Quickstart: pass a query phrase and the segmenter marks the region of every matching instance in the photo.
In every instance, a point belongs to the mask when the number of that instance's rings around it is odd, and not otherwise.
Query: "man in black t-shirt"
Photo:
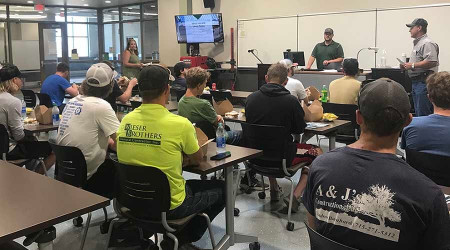
[[[395,155],[399,134],[403,127],[409,124],[412,118],[408,96],[401,85],[385,78],[367,84],[361,89],[358,103],[359,109],[356,114],[362,132],[358,141],[346,147],[336,149],[317,158],[310,167],[307,185],[303,197],[303,203],[308,211],[307,215],[309,225],[325,237],[354,248],[363,249],[450,249],[450,217],[441,189],[429,179],[411,167],[404,161]]]
[[[124,104],[127,103],[130,98],[131,98],[132,92],[133,87],[137,85],[137,80],[138,79],[134,78],[130,80],[129,81],[126,91],[125,89],[124,93],[120,88],[116,80],[114,79],[113,89],[110,95],[106,98],[105,99],[111,106],[116,113],[117,111],[117,104],[116,102],[117,100]],[[117,76],[117,73],[111,62],[107,61],[103,62],[108,65],[114,72],[114,78],[118,77]]]

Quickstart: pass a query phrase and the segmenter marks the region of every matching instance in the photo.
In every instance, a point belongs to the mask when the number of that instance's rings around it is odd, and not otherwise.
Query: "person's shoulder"
[[[186,126],[193,126],[191,122],[186,118],[182,116],[171,113],[169,113],[165,119],[167,123],[172,125],[173,127],[182,128],[186,128]]]
[[[2,96],[3,95],[6,101],[5,104],[10,107],[14,107],[15,108],[20,106],[21,108],[22,104],[22,103],[20,99],[14,96],[7,92],[3,92]]]

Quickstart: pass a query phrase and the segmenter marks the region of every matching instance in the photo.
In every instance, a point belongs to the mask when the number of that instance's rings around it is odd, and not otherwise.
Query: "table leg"
[[[336,145],[336,135],[334,134],[330,136],[329,137],[329,149],[330,151],[334,149],[335,149]]]
[[[231,166],[224,169],[225,173],[226,191],[226,205],[225,209],[226,229],[226,234],[230,237],[229,241],[229,245],[232,246],[234,245],[234,209],[233,188],[233,167]]]
[[[51,242],[42,243],[38,243],[38,249],[41,250],[53,250],[53,241],[49,241]]]

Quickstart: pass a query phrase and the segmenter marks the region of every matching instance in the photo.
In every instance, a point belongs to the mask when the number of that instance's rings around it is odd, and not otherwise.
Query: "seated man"
[[[335,80],[330,83],[329,90],[329,99],[330,103],[345,104],[357,104],[357,100],[359,92],[361,86],[361,82],[356,79],[356,77],[359,71],[359,65],[357,60],[353,58],[345,58],[342,64],[343,68],[344,77]]]
[[[187,155],[191,165],[199,163],[204,156],[198,144],[194,127],[186,118],[171,113],[164,107],[170,95],[169,79],[170,75],[167,69],[159,65],[152,65],[143,68],[138,77],[140,93],[143,98],[143,104],[123,118],[118,133],[118,158],[121,163],[159,168],[166,174],[169,181],[171,192],[171,203],[170,210],[167,214],[167,219],[180,219],[199,212],[204,212],[213,220],[223,209],[225,205],[224,181],[202,180],[185,180],[182,175],[183,155]],[[181,230],[175,233],[181,246],[185,245],[189,249],[192,245],[188,243],[198,241],[207,229],[207,225],[203,217],[195,217]],[[173,242],[166,237],[161,243],[163,250],[173,249]],[[129,133],[129,127],[135,128],[138,133]],[[153,216],[150,207],[148,215]],[[150,143],[148,138],[152,138]]]
[[[245,106],[247,123],[256,124],[267,125],[284,126],[289,132],[286,136],[286,140],[291,143],[292,147],[295,147],[307,150],[306,154],[308,157],[299,158],[292,156],[293,160],[291,164],[295,165],[305,160],[311,162],[318,155],[322,153],[321,149],[312,145],[304,144],[294,144],[291,134],[299,134],[303,133],[306,126],[304,118],[305,113],[296,97],[292,96],[288,90],[284,87],[287,83],[288,69],[282,63],[278,63],[272,65],[269,69],[266,76],[266,83],[259,90],[251,94],[247,99],[246,108]],[[306,184],[307,176],[307,170],[303,168],[299,183],[294,191],[294,200],[292,206],[294,212],[298,211],[300,197]],[[282,194],[275,178],[269,178],[270,184],[270,189],[271,201],[278,201]]]
[[[23,121],[21,116],[22,106],[21,100],[14,96],[22,87],[21,73],[17,67],[13,65],[5,65],[0,70],[0,124],[4,125],[9,135],[10,139],[9,151],[6,156],[7,160],[28,159],[35,159],[40,157],[38,156],[47,156],[44,161],[45,169],[50,169],[55,162],[55,157],[48,142],[39,142],[33,137],[26,136],[24,132]],[[43,170],[39,169],[42,174]]]
[[[223,123],[224,121],[222,116],[218,115],[208,100],[198,98],[203,92],[210,74],[206,70],[199,67],[190,68],[186,73],[186,81],[188,88],[185,95],[180,100],[178,106],[178,114],[189,119],[192,123],[209,122],[214,129],[216,129],[219,123]],[[226,142],[227,144],[238,145],[241,138],[241,131],[227,131]]]
[[[366,84],[361,90],[359,101],[359,109],[356,114],[358,123],[362,131],[358,141],[348,146],[336,149],[317,158],[310,167],[308,180],[303,199],[307,212],[308,222],[311,227],[327,238],[357,249],[450,249],[450,217],[441,189],[429,179],[411,167],[406,162],[395,155],[398,137],[402,129],[411,122],[410,105],[407,93],[400,84],[385,78]]]
[[[124,104],[128,102],[131,97],[133,88],[137,85],[137,80],[138,79],[134,78],[130,80],[129,81],[126,89],[124,93],[120,88],[118,82],[116,81],[117,73],[111,62],[107,61],[103,62],[108,65],[114,73],[113,78],[113,89],[110,95],[105,98],[105,99],[111,106],[116,113],[117,111],[117,104],[116,102],[117,100]],[[121,80],[126,82],[126,78],[121,78],[123,79],[119,79],[119,84]]]
[[[178,62],[174,67],[175,81],[171,82],[171,89],[175,94],[178,102],[182,97],[186,92],[187,88],[187,86],[185,76],[186,76],[186,72],[189,68],[189,65],[183,62]]]
[[[47,77],[44,81],[41,88],[40,92],[49,95],[51,101],[59,107],[63,104],[65,93],[67,93],[71,96],[74,97],[79,94],[78,90],[78,86],[75,84],[70,85],[70,84],[66,79],[69,75],[69,66],[65,63],[59,63],[57,66],[57,70],[55,74]]]
[[[434,108],[434,114],[418,117],[414,117],[410,125],[403,130],[401,145],[403,149],[411,149],[422,152],[446,156],[450,156],[450,134],[448,130],[450,127],[450,72],[439,72],[429,76],[426,81],[428,93],[428,96]]]
[[[103,99],[111,93],[113,86],[113,70],[107,65],[103,63],[99,63],[91,66],[87,72],[86,77],[81,86],[81,90],[82,94],[70,100],[65,107],[59,127],[57,139],[57,145],[77,147],[81,150],[85,158],[87,165],[87,185],[86,190],[109,198],[113,198],[115,170],[112,160],[105,160],[108,148],[115,150],[116,138],[116,133],[120,124],[110,104]]]
[[[285,87],[288,91],[289,90],[292,95],[298,98],[299,102],[303,100],[306,104],[309,102],[308,98],[308,94],[303,85],[299,80],[292,78],[294,74],[294,68],[298,65],[293,63],[292,62],[292,61],[288,59],[284,59],[280,61],[280,63],[285,65],[288,69],[288,81]]]

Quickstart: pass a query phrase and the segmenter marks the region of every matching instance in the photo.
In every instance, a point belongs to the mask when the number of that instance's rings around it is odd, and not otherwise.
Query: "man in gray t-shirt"
[[[433,107],[427,96],[428,94],[425,83],[426,78],[430,73],[438,72],[439,60],[438,58],[439,54],[439,46],[427,36],[427,29],[428,23],[425,19],[417,18],[410,24],[405,25],[410,28],[411,37],[414,38],[414,44],[409,63],[404,63],[399,66],[402,68],[408,70],[408,74],[412,81],[412,94],[416,116],[425,116],[433,113]]]

